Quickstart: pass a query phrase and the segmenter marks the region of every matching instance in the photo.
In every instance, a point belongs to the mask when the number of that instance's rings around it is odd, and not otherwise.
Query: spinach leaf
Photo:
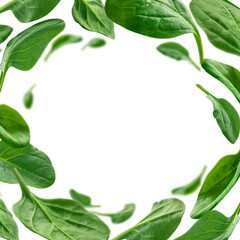
[[[93,211],[91,212],[93,213],[102,216],[106,216],[111,218],[112,223],[119,224],[117,223],[121,223],[127,220],[134,214],[136,206],[132,203],[130,204],[126,204],[122,210],[118,212],[114,213],[101,213]]]
[[[34,98],[33,92],[32,92],[35,87],[36,87],[35,83],[25,94],[23,99],[24,105],[27,109],[30,109],[32,106]]]
[[[197,201],[192,211],[191,216],[193,218],[199,218],[203,215],[208,211],[212,209],[224,198],[237,182],[240,176],[240,152],[236,153],[238,154],[232,155],[228,155],[219,160],[219,161],[210,172],[207,176],[201,188],[198,196]]]
[[[18,240],[18,229],[17,225],[14,220],[11,213],[10,212],[5,205],[2,199],[0,199],[0,237],[9,240]]]
[[[234,213],[230,218],[225,217],[224,215],[217,211],[209,211],[194,224],[191,229],[180,237],[175,240],[191,240],[195,239],[202,240],[228,240],[235,228],[240,219],[239,215],[240,209],[240,204]]]
[[[30,132],[29,128],[27,124],[23,118],[17,111],[10,107],[4,104],[0,105],[0,137],[4,142],[13,147],[24,147],[28,145],[30,141]]]
[[[229,65],[209,59],[205,59],[202,65],[202,66],[206,72],[224,84],[233,94],[239,102],[240,104],[240,72],[235,68]]]
[[[185,206],[183,202],[177,199],[166,199],[159,202],[157,202],[153,205],[151,213],[142,220],[138,224],[117,236],[112,240],[121,240],[125,239],[138,240],[167,240],[173,233],[176,229],[180,223],[185,210]]]
[[[18,180],[22,190],[22,199],[13,206],[13,210],[16,216],[27,228],[43,237],[47,239],[56,240],[70,239],[75,240],[107,240],[110,233],[109,228],[96,216],[83,208],[80,204],[75,201],[66,199],[43,199],[38,197],[31,192],[30,191],[24,182],[22,178],[16,169],[13,170]]]
[[[28,185],[33,187],[40,188],[45,188],[50,186],[54,183],[55,179],[55,172],[48,156],[31,145],[23,148],[13,148],[1,141],[0,144],[0,170],[1,172],[0,177],[0,181],[12,184],[14,184],[18,182],[12,170],[13,168],[17,168]]]
[[[179,187],[172,190],[172,194],[181,195],[187,195],[192,193],[196,190],[198,189],[198,188],[201,184],[202,178],[205,172],[207,167],[205,165],[202,171],[198,177],[193,180],[193,181],[188,184],[184,186]]]
[[[214,107],[214,110],[213,115],[217,122],[224,136],[233,144],[237,141],[239,135],[240,129],[240,118],[238,113],[232,105],[226,100],[221,98],[217,98],[210,93],[200,85],[196,85],[205,93],[206,93],[208,98],[212,103]]]
[[[6,11],[11,10],[17,19],[21,22],[25,23],[40,19],[41,18],[45,16],[53,10],[60,1],[61,0],[40,0],[42,1],[34,0],[12,0],[0,8],[0,13],[2,13]]]
[[[46,47],[50,41],[64,29],[65,24],[62,20],[58,19],[50,19],[52,20],[47,20],[36,24],[29,28],[25,30],[9,41],[3,55],[3,58],[0,67],[2,71],[0,78],[0,91],[2,88],[3,82],[6,74],[9,68],[14,67],[20,70],[25,71],[30,70],[36,63],[41,56]]]
[[[213,45],[218,48],[222,50],[233,54],[240,55],[240,9],[236,6],[230,2],[226,0],[216,0],[212,1],[206,0],[193,0],[190,4],[190,8],[197,22],[207,35],[208,38]]]
[[[56,39],[53,43],[51,49],[47,55],[46,54],[45,61],[47,61],[48,59],[51,55],[51,54],[60,48],[66,45],[80,42],[84,39],[80,36],[67,34],[65,35],[63,35]]]
[[[0,44],[2,43],[9,37],[13,30],[13,28],[9,26],[5,25],[0,25]]]
[[[99,38],[96,38],[92,39],[81,49],[84,50],[88,47],[94,48],[98,48],[102,47],[106,45],[106,41],[103,39]]]
[[[194,66],[197,70],[200,70],[200,67],[190,58],[188,50],[181,45],[175,42],[168,42],[162,44],[157,47],[157,50],[164,55],[174,59],[178,61],[183,60],[187,61],[188,62]]]
[[[107,17],[104,7],[103,3],[99,0],[75,0],[72,10],[72,14],[75,21],[80,24],[83,28],[89,31],[96,32],[104,35],[108,37],[113,39],[115,38],[114,29],[114,25],[112,21]]]

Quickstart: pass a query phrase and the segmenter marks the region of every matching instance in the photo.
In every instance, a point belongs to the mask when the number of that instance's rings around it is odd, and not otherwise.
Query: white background
[[[124,224],[112,225],[107,217],[103,219],[110,227],[113,237],[135,224],[148,214],[153,203],[172,196],[171,190],[190,181],[200,173],[204,165],[208,164],[208,172],[224,155],[235,154],[239,149],[239,141],[234,145],[230,144],[221,133],[212,114],[212,104],[194,84],[199,83],[217,97],[227,98],[239,111],[239,104],[227,88],[203,71],[199,72],[187,62],[178,62],[162,55],[156,51],[157,45],[166,41],[145,37],[128,31],[118,26],[115,27],[116,40],[107,39],[107,46],[100,49],[87,49],[82,53],[81,46],[92,38],[102,36],[84,30],[72,19],[71,12],[73,1],[62,0],[55,10],[43,19],[62,18],[67,22],[64,32],[83,36],[85,41],[80,44],[70,45],[54,53],[46,64],[42,58],[31,71],[23,72],[12,68],[8,71],[1,94],[1,102],[18,110],[25,118],[31,128],[31,143],[49,156],[56,170],[56,182],[52,187],[42,190],[30,188],[34,193],[43,198],[69,198],[68,189],[73,188],[92,197],[93,203],[103,205],[102,212],[115,212],[122,209],[125,203],[136,202],[137,209],[133,217]],[[201,30],[206,57],[239,67],[239,57],[224,53],[212,46]],[[239,193],[240,183],[237,183],[230,193],[216,208],[228,217],[232,214],[240,201]],[[195,222],[189,216],[197,197],[197,192],[193,195],[179,198],[186,203],[186,212],[180,226],[171,238],[179,237]],[[20,199],[21,193],[18,185],[1,184],[3,198],[9,208]],[[10,38],[34,23],[26,24],[19,23],[10,11],[0,15],[1,24],[7,24],[15,28]],[[198,51],[192,35],[188,34],[169,41],[177,41],[187,47],[193,59],[198,63]],[[26,110],[22,102],[23,94],[36,82],[34,107],[30,110]],[[20,239],[29,240],[43,239],[26,229],[18,222]],[[240,226],[238,226],[232,236],[232,240],[239,240]],[[184,1],[187,5],[190,1]]]

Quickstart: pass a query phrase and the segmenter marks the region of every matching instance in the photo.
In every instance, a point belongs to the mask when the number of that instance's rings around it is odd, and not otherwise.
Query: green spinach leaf
[[[224,136],[233,144],[237,141],[239,135],[240,129],[240,118],[238,113],[232,105],[226,100],[221,98],[217,98],[210,93],[200,85],[196,85],[205,93],[206,93],[208,98],[212,103],[214,107],[214,110],[213,115],[217,122]]]
[[[185,210],[185,206],[183,202],[177,199],[166,199],[159,202],[157,202],[153,205],[151,213],[142,220],[138,224],[117,236],[112,240],[121,240],[125,239],[138,240],[167,240],[173,233],[176,229],[180,223]]]
[[[201,184],[202,178],[205,172],[207,167],[205,165],[202,171],[198,177],[193,180],[193,181],[188,184],[184,186],[179,187],[172,190],[172,194],[179,195],[187,195],[192,193],[196,191]]]
[[[23,118],[17,111],[10,107],[4,104],[0,105],[0,137],[4,142],[13,147],[24,147],[28,145],[30,141],[30,132],[29,128],[27,124]]]
[[[23,99],[24,105],[27,109],[30,109],[31,108],[33,104],[34,98],[33,91],[32,93],[33,89],[37,86],[34,84],[25,94]]]
[[[240,152],[236,153],[238,154],[232,155],[228,155],[219,160],[219,161],[210,172],[207,176],[201,188],[198,196],[197,201],[192,211],[191,216],[193,218],[199,218],[203,215],[208,211],[212,209],[224,198],[237,182],[240,176]]]
[[[9,37],[13,30],[13,28],[9,26],[5,25],[0,25],[0,44],[2,43]]]
[[[27,228],[45,238],[53,240],[63,240],[67,239],[76,240],[107,240],[110,233],[109,228],[96,216],[83,208],[80,204],[75,201],[66,199],[43,199],[38,197],[31,192],[30,191],[24,182],[22,178],[16,169],[13,170],[18,180],[22,190],[22,199],[13,206],[13,210],[16,216]]]
[[[81,49],[84,50],[88,47],[93,48],[98,48],[102,47],[106,45],[106,41],[104,39],[98,38],[94,38],[92,39]]]
[[[104,7],[103,3],[99,0],[75,0],[72,10],[72,14],[75,21],[80,24],[83,28],[89,31],[96,32],[104,35],[108,37],[113,39],[115,38],[114,31],[114,25],[112,21],[107,17]]]
[[[36,63],[41,56],[46,47],[50,41],[64,29],[65,24],[62,20],[58,19],[50,19],[52,20],[47,20],[36,24],[29,28],[25,30],[9,41],[3,55],[3,57],[0,68],[2,72],[0,78],[0,91],[2,87],[6,73],[10,67],[14,67],[20,70],[25,71],[30,70]]]
[[[34,0],[12,0],[0,8],[0,13],[2,13],[6,11],[11,10],[17,19],[21,22],[25,23],[40,19],[41,18],[45,16],[53,10],[60,1],[61,0],[40,0],[42,1]]]

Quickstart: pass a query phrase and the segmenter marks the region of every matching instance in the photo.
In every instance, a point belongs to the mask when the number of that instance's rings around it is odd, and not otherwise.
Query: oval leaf
[[[36,196],[29,190],[21,177],[15,169],[15,173],[21,186],[23,195],[21,200],[13,206],[13,210],[16,216],[27,228],[45,238],[53,240],[67,239],[76,240],[107,240],[110,233],[109,228],[96,216],[86,210],[78,203],[76,201],[64,199],[43,199]]]
[[[50,19],[52,20],[47,20],[36,24],[20,33],[10,41],[8,43],[3,55],[3,58],[1,64],[1,69],[2,71],[0,79],[0,90],[1,90],[5,76],[7,71],[10,67],[14,67],[20,70],[25,71],[30,70],[36,63],[41,56],[46,47],[50,41],[64,29],[65,25],[64,21],[57,19]]]
[[[33,0],[12,0],[0,8],[0,13],[10,10],[11,10],[17,19],[21,22],[25,23],[40,19],[41,18],[45,16],[53,10],[60,1],[61,0],[43,0],[39,1]]]
[[[32,92],[36,85],[35,84],[27,91],[29,92],[26,92],[23,99],[24,105],[27,109],[30,109],[31,108],[33,104],[34,98],[33,92]]]
[[[24,147],[28,145],[30,141],[30,133],[29,128],[27,124],[20,114],[17,111],[10,107],[6,105],[0,105],[0,137],[4,142],[13,147]]]
[[[13,28],[9,26],[5,25],[0,25],[0,44],[2,43],[9,37],[13,30]]]
[[[45,188],[50,186],[54,183],[55,179],[55,172],[48,156],[31,145],[24,148],[13,148],[9,146],[3,142],[0,142],[0,170],[1,172],[0,177],[0,181],[12,184],[18,183],[18,182],[13,172],[13,168],[17,168],[28,185],[33,187],[40,188]]]
[[[121,240],[125,239],[138,240],[167,240],[173,233],[176,229],[180,223],[185,210],[185,206],[183,202],[177,199],[166,199],[161,201],[154,204],[151,213],[136,225],[113,239],[114,240]]]
[[[106,45],[106,41],[103,39],[99,38],[96,38],[92,39],[81,49],[84,50],[88,47],[93,48],[98,48],[102,47]]]
[[[207,176],[202,186],[198,196],[197,201],[192,211],[191,216],[193,218],[199,218],[203,215],[208,211],[212,209],[224,198],[237,182],[240,176],[240,152],[235,155],[230,155],[226,156],[219,160],[219,161],[210,172]]]
[[[107,17],[104,7],[103,3],[99,0],[75,0],[74,5],[72,9],[72,14],[75,21],[81,25],[84,29],[102,34],[110,38],[114,39],[114,25],[112,21]]]

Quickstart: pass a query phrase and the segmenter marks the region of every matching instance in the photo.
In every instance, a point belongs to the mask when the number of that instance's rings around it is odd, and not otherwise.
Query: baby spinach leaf
[[[52,20],[47,20],[36,24],[29,28],[25,30],[9,41],[3,55],[3,58],[0,66],[2,71],[0,78],[0,91],[2,88],[3,82],[6,74],[9,68],[14,67],[20,70],[25,71],[30,70],[36,63],[41,56],[46,47],[50,41],[64,29],[65,25],[64,21],[57,19],[50,19]]]
[[[240,9],[236,6],[230,2],[226,0],[217,0],[213,1],[205,0],[191,0],[190,7],[193,14],[197,22],[207,35],[208,38],[213,45],[218,48],[222,50],[233,54],[240,55]]]
[[[240,152],[236,153],[238,154],[232,155],[228,155],[219,160],[219,161],[210,172],[207,176],[201,188],[198,196],[197,201],[192,211],[191,216],[193,218],[199,218],[203,215],[208,211],[212,209],[224,198],[237,182],[240,176]]]
[[[32,106],[34,99],[34,97],[33,92],[32,92],[36,85],[35,84],[27,91],[29,92],[26,92],[23,99],[24,105],[27,109],[30,109]]]
[[[202,66],[206,72],[224,84],[233,94],[239,102],[240,104],[240,72],[235,68],[229,65],[213,60],[209,59],[205,59],[202,65]]]
[[[22,178],[16,169],[13,169],[18,180],[22,190],[22,199],[13,206],[13,210],[17,218],[29,229],[35,233],[47,239],[56,240],[63,240],[67,239],[76,240],[107,240],[110,233],[109,228],[96,216],[83,208],[80,204],[75,201],[66,199],[43,199],[38,197],[31,192],[30,191],[24,182]]]
[[[2,43],[9,37],[13,30],[13,28],[9,26],[5,25],[0,25],[0,44]]]
[[[132,204],[126,204],[122,210],[118,212],[114,213],[101,213],[93,211],[91,212],[93,213],[102,216],[106,216],[111,218],[112,223],[119,224],[117,223],[121,223],[127,220],[132,216],[134,212],[136,207],[135,204],[131,203]]]
[[[217,211],[209,211],[194,224],[191,229],[184,234],[180,237],[175,240],[191,240],[195,239],[202,240],[228,240],[235,228],[240,219],[239,215],[240,209],[240,204],[234,213],[230,218],[225,217],[224,215]]]
[[[181,45],[175,42],[169,42],[161,44],[157,48],[157,50],[164,55],[174,59],[178,61],[183,60],[187,61],[188,62],[193,65],[193,66],[199,70],[200,70],[200,67],[190,58],[188,50]]]
[[[202,178],[205,172],[207,167],[205,165],[202,171],[198,177],[193,180],[193,181],[188,184],[184,186],[179,187],[172,190],[172,194],[181,195],[187,195],[192,193],[196,191],[201,184]]]
[[[60,48],[66,45],[80,42],[84,39],[80,36],[67,34],[65,35],[63,35],[56,39],[53,43],[51,49],[47,55],[46,54],[45,61],[47,61],[51,54]]]
[[[30,132],[29,128],[27,124],[23,118],[17,111],[10,107],[4,104],[0,105],[0,137],[4,142],[13,147],[24,147],[28,145],[30,141]]]
[[[206,93],[208,98],[212,103],[214,107],[214,110],[213,115],[217,122],[224,136],[233,144],[237,141],[239,135],[240,129],[240,118],[238,113],[232,105],[226,100],[221,98],[217,98],[210,93],[200,85],[196,85],[204,92]]]
[[[10,212],[5,205],[2,199],[0,199],[0,237],[9,240],[18,240],[18,229],[17,225],[14,220],[11,213]]]
[[[114,31],[114,25],[112,21],[107,17],[104,7],[103,3],[99,0],[75,0],[74,5],[72,9],[72,13],[74,20],[78,23],[85,29],[89,31],[96,32],[104,35],[108,37],[113,39],[115,38]]]
[[[185,210],[185,206],[183,202],[177,199],[171,198],[173,199],[167,199],[157,202],[153,205],[151,213],[142,220],[138,224],[117,236],[112,240],[121,240],[125,239],[138,240],[167,240],[173,233],[176,229],[180,223]]]
[[[94,48],[98,48],[102,47],[106,45],[106,41],[103,39],[99,38],[96,38],[92,39],[81,49],[84,50],[88,47]]]
[[[41,18],[45,16],[53,10],[60,1],[61,0],[43,0],[39,1],[33,0],[12,0],[0,8],[0,13],[2,13],[6,11],[11,10],[17,19],[21,22],[25,23],[40,19]]]
[[[45,188],[50,186],[54,183],[55,179],[55,172],[50,160],[47,155],[37,149],[31,145],[23,148],[13,148],[1,141],[0,144],[0,170],[1,172],[0,177],[0,181],[12,184],[14,184],[18,182],[12,170],[13,168],[17,168],[28,185],[33,187],[40,188]]]

